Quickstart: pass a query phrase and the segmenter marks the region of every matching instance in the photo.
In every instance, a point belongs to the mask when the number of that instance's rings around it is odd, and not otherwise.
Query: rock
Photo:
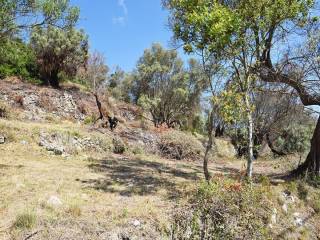
[[[136,227],[139,227],[141,225],[140,221],[135,219],[136,220],[132,221],[132,225]]]
[[[22,145],[27,145],[29,143],[27,141],[23,140],[20,142]]]
[[[294,197],[291,193],[292,192],[286,191],[285,190],[282,194],[281,198],[287,203],[289,204],[293,204],[295,202],[295,198]]]
[[[273,214],[271,216],[271,224],[276,224],[277,222],[277,210],[275,207],[273,210]]]
[[[45,147],[47,151],[49,151],[55,154],[56,155],[62,155],[65,151],[64,147],[62,143],[62,137],[57,134],[49,134],[44,132],[40,132],[40,136],[39,145]]]
[[[4,144],[6,140],[6,137],[2,135],[0,135],[0,144]]]
[[[303,224],[303,220],[300,216],[300,213],[296,212],[294,214],[293,212],[294,220],[294,225],[297,226],[302,226]]]
[[[282,205],[282,209],[286,214],[288,211],[288,205],[286,203]]]
[[[62,201],[56,196],[53,195],[52,197],[51,195],[47,202],[47,204],[54,207],[58,207],[62,205]]]
[[[235,149],[233,144],[232,144],[230,139],[216,138],[214,140],[214,149],[216,154],[220,157],[233,158],[237,156],[237,154],[236,149]]]
[[[272,151],[267,142],[265,141],[263,141],[263,142],[258,153],[258,156],[261,157],[265,158],[268,157],[272,156]]]

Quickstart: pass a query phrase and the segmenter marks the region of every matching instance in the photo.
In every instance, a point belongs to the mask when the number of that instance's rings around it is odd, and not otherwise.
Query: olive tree
[[[79,17],[79,8],[77,7],[70,6],[70,0],[45,0],[39,1],[31,0],[0,0],[0,40],[11,36],[17,33],[22,30],[28,30],[34,27],[39,26],[56,26],[62,28],[73,26],[77,21]]]
[[[82,31],[77,30],[74,28],[63,29],[49,26],[50,27],[38,27],[32,32],[31,39],[31,45],[36,55],[41,78],[46,85],[50,84],[52,87],[59,88],[59,74],[63,73],[70,77],[75,76],[79,67],[86,64],[88,51],[88,39],[86,34]]]
[[[314,2],[311,0],[295,0],[291,1],[281,0],[243,0],[239,1],[189,0],[165,0],[164,4],[171,11],[171,24],[176,38],[183,42],[185,50],[190,51],[197,49],[206,49],[210,52],[215,53],[225,59],[234,70],[236,75],[240,76],[243,80],[245,92],[248,88],[247,84],[257,80],[285,84],[295,89],[304,105],[320,105],[320,92],[316,86],[316,91],[310,91],[310,84],[314,87],[320,82],[315,70],[307,77],[302,71],[297,72],[297,68],[287,67],[292,60],[286,57],[287,53],[284,49],[293,49],[296,43],[293,38],[305,39],[306,34],[304,28],[310,19],[314,24],[317,20],[309,14]],[[312,142],[310,153],[306,162],[299,168],[298,173],[308,171],[315,175],[320,176],[320,157],[319,146],[320,134],[320,121],[319,119]]]
[[[153,44],[151,49],[147,49],[139,60],[135,71],[133,75],[134,79],[132,83],[132,94],[135,101],[145,109],[151,113],[155,127],[165,123],[168,127],[172,127],[177,124],[180,125],[184,117],[193,114],[194,104],[199,98],[201,91],[200,83],[197,82],[194,76],[197,73],[194,71],[189,73],[184,69],[183,62],[178,56],[177,52],[174,50],[167,50],[158,44]],[[193,63],[189,65],[192,69],[195,64]]]

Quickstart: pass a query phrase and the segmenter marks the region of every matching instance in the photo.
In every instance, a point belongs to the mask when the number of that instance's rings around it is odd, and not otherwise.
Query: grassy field
[[[9,143],[0,146],[1,159],[0,164],[0,239],[23,239],[33,233],[32,239],[57,239],[61,236],[65,239],[104,239],[103,235],[114,234],[129,234],[134,231],[136,235],[147,239],[152,237],[161,238],[161,232],[167,229],[168,218],[176,200],[180,196],[179,192],[201,177],[201,166],[197,164],[175,162],[154,156],[136,155],[116,155],[112,153],[101,154],[92,152],[79,154],[66,157],[49,154],[46,150],[38,146],[36,135],[39,129],[67,131],[83,131],[78,127],[70,124],[64,126],[1,120],[0,126],[3,131],[7,131],[12,138]],[[51,197],[56,197],[60,199],[62,204],[57,206],[51,206],[48,202]],[[20,217],[29,219],[31,223],[16,224]]]
[[[180,161],[164,159],[154,155],[135,154],[128,152],[122,155],[118,155],[111,152],[83,152],[78,154],[66,156],[57,156],[50,153],[38,145],[38,138],[39,130],[72,132],[82,135],[96,135],[101,137],[101,133],[91,133],[84,127],[73,123],[67,122],[62,125],[53,124],[0,120],[0,128],[8,137],[8,143],[0,145],[0,239],[128,239],[166,239],[170,225],[170,218],[178,202],[182,203],[188,201],[189,194],[203,178],[201,162]],[[238,160],[225,162],[220,158],[210,165],[211,172],[225,174],[234,179],[241,178],[241,171],[245,169],[244,161]],[[278,161],[268,161],[255,162],[255,170],[259,173],[274,175],[282,173]],[[279,192],[283,191],[284,186],[274,186],[272,192]]]

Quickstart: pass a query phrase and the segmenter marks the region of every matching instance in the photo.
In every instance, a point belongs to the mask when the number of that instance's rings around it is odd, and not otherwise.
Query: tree
[[[183,62],[178,56],[176,51],[164,49],[160,44],[153,44],[151,48],[146,50],[138,62],[137,67],[133,75],[134,77],[132,88],[132,94],[135,101],[145,109],[150,111],[155,127],[165,123],[168,127],[172,127],[176,125],[181,125],[181,122],[185,116],[192,115],[194,104],[199,98],[201,91],[197,90],[201,88],[195,80],[193,76],[196,73],[188,74],[183,67]]]
[[[208,1],[195,2],[191,0],[179,1],[164,1],[164,3],[171,11],[171,26],[174,32],[176,39],[182,41],[186,52],[200,52],[202,57],[212,57],[223,60],[228,68],[232,68],[232,72],[228,74],[229,81],[233,81],[237,85],[235,94],[240,91],[245,109],[247,121],[248,147],[248,155],[247,174],[250,179],[252,175],[253,151],[253,130],[252,105],[250,96],[254,85],[255,79],[249,70],[253,63],[252,52],[249,44],[246,40],[247,36],[245,35],[240,38],[235,40],[235,43],[228,48],[226,46],[231,42],[233,31],[237,31],[240,26],[240,23],[231,10],[215,1]]]
[[[45,84],[50,84],[52,87],[59,88],[59,74],[63,73],[70,77],[75,76],[79,67],[85,65],[87,59],[88,45],[88,39],[86,35],[83,31],[79,31],[73,28],[63,29],[49,26],[48,28],[38,27],[32,32],[31,39],[31,45],[36,55],[40,72],[40,76],[44,83]]]
[[[107,74],[109,70],[108,66],[105,63],[105,57],[100,52],[96,51],[94,51],[89,57],[86,66],[86,70],[85,77],[90,86],[93,90],[95,92],[97,92],[97,89],[102,82],[106,81],[107,77]]]
[[[249,60],[252,64],[246,66],[247,74],[264,81],[285,84],[295,89],[301,100],[304,105],[320,105],[320,91],[312,92],[308,91],[308,86],[319,83],[319,78],[313,78],[317,75],[314,69],[308,78],[302,74],[295,71],[297,69],[285,67],[291,59],[286,58],[286,51],[273,51],[276,47],[283,49],[292,49],[295,43],[291,40],[295,37],[304,38],[303,28],[309,20],[314,23],[318,20],[308,15],[310,9],[315,2],[311,0],[295,0],[291,1],[281,0],[252,0],[230,1],[219,1],[205,0],[201,1],[191,0],[168,0],[163,2],[171,12],[171,18],[172,26],[176,38],[182,40],[187,51],[193,51],[194,48],[201,49],[207,49],[212,53],[217,53],[221,56],[229,58],[232,57],[242,62],[243,67],[247,62],[240,59],[241,53],[251,52],[250,58],[242,58]],[[306,161],[296,172],[300,173],[308,171],[315,175],[320,176],[320,151],[318,146],[320,141],[320,118],[319,120],[312,141],[310,153]],[[276,59],[281,59],[278,63],[272,63]],[[275,57],[275,53],[282,55]]]
[[[35,55],[30,46],[19,39],[13,39],[9,40],[3,40],[0,45],[0,79],[9,76],[17,76],[27,80],[33,79],[37,77],[37,73],[36,60]]]
[[[77,21],[79,17],[79,8],[71,6],[70,7],[69,0],[45,0],[41,1],[19,0],[0,0],[0,40],[6,38],[10,37],[22,30],[26,30],[31,29],[38,26],[55,26],[61,28],[69,27],[74,25]]]

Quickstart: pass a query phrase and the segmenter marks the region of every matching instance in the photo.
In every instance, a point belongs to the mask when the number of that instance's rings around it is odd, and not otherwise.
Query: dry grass
[[[101,133],[90,132],[88,128],[69,122],[65,122],[58,124],[49,124],[0,119],[0,131],[6,131],[13,136],[12,140],[0,146],[0,239],[24,239],[32,235],[32,240],[39,239],[112,239],[112,236],[126,234],[135,239],[165,239],[166,232],[169,228],[170,217],[177,201],[184,202],[188,200],[188,193],[202,177],[202,169],[201,162],[172,161],[151,155],[137,154],[118,155],[110,153],[83,153],[66,157],[51,155],[38,145],[37,137],[41,128],[47,131],[57,131],[101,137]],[[234,178],[238,176],[240,171],[244,168],[243,161],[224,162],[220,159],[211,164],[211,171],[228,174]],[[267,172],[274,173],[273,161],[255,163],[255,169],[262,173]],[[62,206],[52,206],[47,201],[52,195],[57,197],[62,201]],[[137,219],[141,225],[135,226],[131,223]],[[308,206],[301,202],[301,206],[305,210]],[[278,188],[277,193],[283,191],[282,186]],[[23,139],[28,144],[21,144]],[[311,220],[316,222],[318,217]]]
[[[100,239],[107,234],[127,232],[145,239],[162,239],[161,234],[168,226],[168,219],[178,193],[201,175],[201,167],[197,166],[195,171],[191,165],[182,166],[178,163],[152,156],[134,155],[123,156],[110,154],[106,156],[93,153],[89,155],[84,154],[72,156],[67,159],[61,156],[51,155],[37,144],[36,138],[41,128],[50,131],[73,131],[84,135],[89,133],[83,127],[70,123],[56,124],[27,123],[15,121],[0,120],[0,128],[10,132],[16,136],[14,140],[0,146],[0,239],[23,239],[33,233],[37,232],[31,239],[57,239],[61,236],[65,239]],[[51,196],[56,196],[62,201],[62,205],[58,207],[50,206],[47,202]],[[33,209],[33,213],[37,220],[29,222],[29,214],[26,222],[24,216],[28,209]],[[17,227],[17,219],[23,219],[27,227]],[[134,227],[132,223],[136,219],[142,224],[138,227]],[[22,139],[28,144],[21,144]]]

